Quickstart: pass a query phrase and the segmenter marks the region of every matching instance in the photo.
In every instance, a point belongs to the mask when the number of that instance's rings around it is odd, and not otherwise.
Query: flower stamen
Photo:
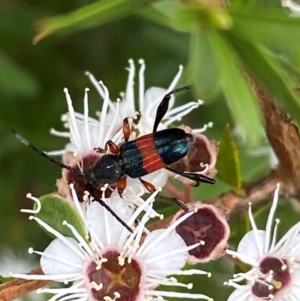
[[[20,212],[25,213],[34,214],[38,214],[40,212],[41,208],[41,203],[39,199],[34,197],[33,197],[31,193],[29,193],[25,196],[28,198],[34,201],[35,205],[36,205],[36,209],[21,209]]]

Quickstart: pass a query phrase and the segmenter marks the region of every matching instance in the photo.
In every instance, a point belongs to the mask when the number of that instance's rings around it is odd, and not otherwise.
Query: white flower
[[[281,5],[286,8],[290,9],[290,10],[292,14],[290,15],[295,16],[299,16],[300,14],[300,4],[298,4],[294,2],[291,0],[281,0]]]
[[[227,254],[234,256],[243,262],[251,266],[250,272],[236,274],[233,279],[229,280],[226,284],[237,288],[229,297],[228,301],[238,301],[242,300],[253,301],[280,301],[278,300],[292,301],[299,300],[300,292],[299,282],[300,280],[300,268],[299,264],[300,256],[300,222],[295,225],[276,243],[276,239],[279,221],[277,218],[275,221],[275,226],[272,232],[272,227],[274,216],[278,201],[279,184],[278,184],[268,218],[265,231],[257,229],[251,210],[251,206],[249,206],[249,218],[253,229],[245,235],[239,244],[237,251],[227,250]],[[246,280],[247,284],[243,285],[239,283]]]
[[[138,108],[135,104],[134,88],[135,66],[133,60],[129,60],[129,74],[125,93],[121,93],[122,99],[118,99],[114,103],[109,96],[109,92],[101,80],[99,83],[92,74],[88,72],[86,73],[99,94],[104,101],[101,112],[97,113],[99,120],[89,116],[88,103],[88,88],[85,92],[84,103],[84,113],[82,114],[75,112],[72,103],[72,101],[67,89],[64,90],[66,95],[69,113],[63,116],[64,125],[68,128],[69,132],[59,132],[54,130],[50,131],[55,135],[69,138],[72,146],[68,145],[67,149],[81,153],[92,150],[98,147],[104,148],[105,144],[108,140],[112,140],[116,143],[123,142],[122,131],[123,119],[127,117],[137,118],[137,111],[141,113],[140,122],[136,125],[139,131],[139,136],[152,132],[152,129],[158,105],[166,94],[174,89],[180,78],[183,67],[179,66],[179,71],[167,89],[156,87],[149,88],[145,93],[145,85],[144,76],[145,64],[143,60],[140,60],[141,67],[139,73],[139,87]],[[187,103],[179,107],[172,109],[174,102],[174,96],[172,96],[168,111],[164,117],[160,129],[166,128],[172,123],[177,120],[181,120],[181,118],[200,105],[202,101]],[[65,150],[61,150],[48,153],[53,155],[65,155]]]
[[[20,272],[24,272],[30,270],[34,268],[36,264],[34,259],[32,258],[28,258],[29,256],[25,258],[18,253],[16,253],[11,249],[8,247],[4,247],[2,246],[0,250],[0,256],[1,260],[0,269],[0,275],[3,277],[9,277],[9,271],[10,273],[12,266],[16,271]]]
[[[124,142],[123,132],[122,127],[124,118],[129,117],[134,119],[138,117],[138,122],[133,123],[130,119],[130,124],[133,130],[130,137],[132,139],[152,132],[154,122],[158,105],[166,94],[174,89],[182,73],[182,66],[179,67],[179,71],[167,89],[153,87],[145,91],[145,82],[144,78],[145,64],[143,60],[138,61],[141,66],[139,72],[138,79],[138,108],[136,105],[134,89],[135,67],[133,60],[129,60],[129,74],[125,93],[121,94],[121,98],[115,102],[111,101],[108,90],[102,82],[98,82],[92,74],[87,72],[88,77],[103,100],[102,110],[97,114],[99,119],[90,117],[88,106],[88,89],[86,89],[84,99],[84,113],[82,114],[75,112],[72,101],[67,89],[65,91],[69,112],[63,116],[64,126],[69,130],[66,132],[60,132],[52,130],[52,134],[70,139],[70,142],[63,150],[48,152],[49,155],[65,155],[64,161],[67,165],[72,163],[70,156],[65,156],[67,151],[71,151],[73,155],[81,160],[81,166],[85,164],[84,158],[91,155],[95,156],[94,148],[99,148],[104,149],[107,141],[111,140],[118,145]],[[178,120],[203,103],[202,101],[190,102],[176,108],[172,108],[174,103],[174,95],[170,101],[169,109],[158,128],[159,130],[166,128],[175,121]],[[156,187],[163,187],[167,181],[169,173],[165,169],[161,169],[143,177],[144,180],[151,183]],[[146,190],[139,180],[128,178],[128,193],[134,194],[140,197]],[[211,122],[209,125],[205,125],[203,129],[196,130],[197,132],[205,130],[207,126],[211,126]],[[129,199],[125,192],[123,197]],[[78,160],[72,164],[78,165]]]
[[[188,246],[193,245],[201,239],[202,245],[189,251],[188,263],[191,264],[203,263],[215,260],[224,255],[225,250],[228,248],[228,241],[230,230],[227,220],[228,220],[228,216],[223,209],[211,204],[204,204],[200,202],[191,202],[189,203],[185,203],[186,208],[190,211],[196,211],[193,215],[186,219],[176,227],[176,231],[183,239]],[[173,217],[171,223],[182,217],[185,213],[184,210],[179,210]]]
[[[31,270],[36,267],[36,260],[29,256],[24,256],[24,254],[16,253],[11,249],[7,247],[2,246],[0,250],[0,273],[1,277],[9,277],[12,269],[16,272],[20,273],[27,272]],[[40,295],[30,292],[17,299],[13,299],[16,301],[41,301],[45,300],[45,296]]]
[[[86,237],[82,237],[73,226],[65,221],[64,225],[71,230],[75,238],[65,237],[37,217],[30,217],[43,227],[46,231],[56,237],[50,244],[44,252],[30,251],[41,255],[41,266],[45,275],[12,274],[15,278],[51,280],[68,284],[65,288],[41,288],[36,293],[49,293],[53,294],[51,301],[60,300],[128,300],[154,300],[155,298],[172,297],[212,300],[203,294],[184,293],[168,291],[157,289],[158,285],[181,287],[190,289],[192,285],[178,282],[174,277],[168,277],[168,275],[191,275],[208,273],[194,269],[182,271],[187,259],[189,250],[199,245],[187,247],[183,240],[174,230],[178,224],[194,213],[192,212],[187,214],[167,229],[162,229],[150,232],[144,227],[151,216],[152,204],[157,193],[153,193],[134,213],[120,198],[106,199],[107,204],[123,219],[131,226],[135,224],[137,218],[144,209],[145,213],[141,218],[133,233],[129,233],[115,218],[96,202],[91,203],[84,213],[80,208],[79,201],[75,200],[76,206],[86,228]],[[39,200],[34,198],[35,202]]]

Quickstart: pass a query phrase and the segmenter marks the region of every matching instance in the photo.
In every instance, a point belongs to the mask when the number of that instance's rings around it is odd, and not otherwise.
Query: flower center
[[[205,244],[193,249],[189,251],[189,254],[194,256],[199,259],[203,259],[209,256],[219,242],[224,239],[225,233],[224,227],[223,223],[219,220],[213,211],[208,208],[197,209],[198,211],[190,217],[184,221],[176,228],[176,232],[183,238],[185,242],[188,246],[194,244],[198,243],[200,240],[205,242]]]
[[[140,292],[141,285],[140,285],[142,273],[140,265],[136,260],[132,259],[129,262],[128,259],[122,260],[120,257],[120,253],[116,251],[110,251],[102,255],[107,260],[99,265],[95,261],[91,262],[87,269],[87,276],[90,282],[92,295],[95,300],[111,300],[119,298],[119,301],[132,301],[136,300]]]
[[[261,273],[261,277],[257,278],[257,279],[252,287],[252,293],[258,297],[263,298],[266,300],[273,300],[276,293],[283,289],[290,283],[291,279],[291,275],[289,270],[288,261],[284,259],[272,257],[268,257],[261,261],[259,268],[259,272]]]

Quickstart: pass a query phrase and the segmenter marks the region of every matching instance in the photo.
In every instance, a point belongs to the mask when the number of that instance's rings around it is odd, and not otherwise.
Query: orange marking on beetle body
[[[135,142],[136,147],[139,149],[143,164],[142,163],[142,168],[146,170],[149,173],[153,172],[166,166],[166,165],[157,151],[156,146],[154,142],[154,139],[153,134],[147,134],[136,139]]]

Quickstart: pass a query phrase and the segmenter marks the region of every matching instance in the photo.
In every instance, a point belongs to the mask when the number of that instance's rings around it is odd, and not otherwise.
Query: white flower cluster
[[[193,202],[187,204],[182,195],[168,180],[172,174],[162,167],[144,176],[142,180],[128,177],[120,186],[107,183],[92,193],[81,175],[89,173],[104,153],[112,153],[126,142],[136,144],[139,138],[152,133],[158,109],[164,96],[174,90],[182,72],[182,66],[167,89],[152,87],[145,92],[144,74],[145,68],[144,61],[140,59],[138,108],[135,104],[134,89],[135,68],[133,60],[129,60],[129,76],[126,90],[116,102],[111,101],[108,90],[102,82],[98,82],[91,73],[86,73],[103,100],[102,109],[97,118],[89,117],[88,88],[85,92],[83,114],[75,112],[68,90],[65,89],[69,112],[62,117],[66,132],[51,130],[54,135],[68,138],[69,142],[65,149],[49,152],[48,155],[63,155],[63,163],[70,168],[63,171],[63,178],[57,181],[59,194],[73,207],[84,229],[80,230],[66,218],[63,222],[63,227],[70,230],[71,236],[66,236],[38,216],[43,206],[40,199],[27,195],[36,203],[35,210],[22,210],[55,238],[43,253],[30,248],[28,252],[41,255],[40,263],[44,275],[11,274],[15,277],[31,280],[48,280],[64,284],[65,287],[38,288],[37,293],[51,293],[50,301],[65,301],[69,300],[84,301],[156,301],[171,297],[191,299],[213,300],[209,297],[200,293],[177,291],[184,289],[191,290],[192,283],[182,283],[173,276],[180,275],[211,275],[199,269],[182,269],[187,264],[195,264],[217,259],[225,252],[230,256],[251,267],[249,271],[235,274],[233,278],[224,284],[235,288],[234,292],[229,296],[228,301],[263,301],[282,300],[293,301],[300,300],[300,290],[298,282],[300,275],[300,222],[293,227],[276,243],[278,219],[272,232],[273,219],[278,200],[279,184],[275,193],[265,231],[258,230],[249,205],[249,217],[253,230],[246,234],[239,245],[237,251],[228,250],[229,227],[227,223],[227,216],[222,209],[212,205]],[[200,134],[209,124],[200,129],[183,128],[187,136],[193,138],[192,152],[182,160],[171,165],[171,170],[188,170],[198,175],[213,176],[216,172],[215,165],[218,146]],[[153,203],[164,186],[181,201],[184,209],[175,214],[171,223],[165,228],[157,227],[154,231],[149,231],[148,222],[155,217],[164,218],[153,209]],[[188,103],[174,109],[174,95],[170,100],[169,107],[158,126],[160,132],[201,104],[201,101]],[[143,160],[154,164],[153,152],[145,150]],[[142,197],[148,189],[152,194],[145,201]],[[110,176],[117,180],[116,171],[112,170]],[[174,290],[159,288],[161,286],[174,287]],[[179,180],[183,181],[184,173],[180,173]],[[28,145],[27,140],[20,140]],[[89,180],[95,179],[95,174]]]
[[[63,225],[71,231],[72,237],[66,236],[38,216],[43,205],[40,200],[28,195],[36,204],[36,209],[24,211],[31,214],[30,219],[35,221],[55,238],[43,253],[30,248],[28,252],[37,254],[41,256],[40,264],[44,275],[11,274],[15,277],[31,280],[50,280],[68,285],[63,288],[40,288],[36,293],[49,293],[53,294],[50,300],[120,300],[162,300],[169,297],[212,300],[209,296],[198,293],[182,292],[159,289],[159,285],[191,289],[192,283],[185,284],[178,281],[174,276],[179,275],[211,275],[198,269],[181,270],[188,261],[190,250],[201,248],[206,242],[200,238],[188,244],[176,231],[182,222],[186,222],[196,214],[197,208],[182,213],[167,229],[158,229],[150,232],[146,227],[150,218],[162,216],[153,210],[153,202],[172,173],[162,168],[143,176],[142,180],[127,177],[121,194],[116,186],[106,184],[91,195],[85,179],[80,178],[80,173],[89,173],[104,153],[114,150],[124,143],[152,133],[158,108],[164,96],[175,89],[182,72],[182,65],[169,87],[165,89],[154,87],[145,91],[144,76],[145,65],[143,60],[139,60],[140,66],[138,87],[139,101],[136,109],[134,91],[135,63],[129,60],[129,75],[126,90],[116,102],[111,101],[108,90],[102,82],[98,82],[91,73],[86,74],[103,100],[102,109],[97,118],[89,117],[88,88],[85,92],[83,114],[75,112],[68,90],[64,90],[68,106],[68,113],[63,116],[62,120],[67,131],[62,132],[52,129],[52,134],[69,139],[65,149],[46,153],[50,156],[63,155],[63,164],[71,168],[63,170],[63,178],[57,181],[59,193],[69,201],[76,209],[84,228],[85,235],[80,234],[73,224],[64,219]],[[169,107],[158,126],[158,131],[166,129],[171,123],[178,120],[200,105],[203,101],[189,102],[174,109],[174,96],[170,95]],[[210,124],[201,129],[194,130],[197,142],[202,139],[208,163],[198,161],[199,174],[215,174],[216,145],[211,146],[207,138],[199,138],[199,133],[206,129]],[[221,237],[223,243],[215,242],[218,254],[223,254],[226,247],[229,230],[226,219],[223,215],[220,226],[226,228],[226,234]],[[141,197],[149,187],[153,190],[150,197],[145,200]],[[128,127],[124,130],[123,119],[127,119]],[[192,137],[193,130],[189,129],[188,137]],[[110,176],[114,177],[115,170],[112,170]]]
[[[37,290],[37,293],[53,293],[51,300],[109,300],[113,299],[126,300],[152,300],[156,298],[171,297],[213,300],[202,294],[173,292],[156,289],[160,285],[183,287],[191,290],[192,284],[179,283],[174,277],[167,277],[171,275],[211,275],[198,269],[182,270],[187,260],[189,250],[199,246],[201,242],[191,246],[187,246],[182,238],[174,230],[180,223],[190,217],[194,212],[186,214],[166,229],[160,229],[150,232],[146,228],[146,224],[151,217],[151,208],[157,192],[151,195],[135,212],[118,196],[106,200],[107,204],[125,220],[129,225],[133,225],[142,212],[146,211],[132,233],[125,228],[103,207],[98,202],[93,202],[87,206],[86,210],[82,210],[72,184],[71,189],[73,193],[75,205],[85,226],[86,236],[82,237],[74,227],[65,220],[64,225],[71,230],[74,238],[64,236],[52,227],[36,216],[31,215],[30,219],[34,220],[49,233],[56,237],[50,244],[44,252],[38,252],[30,248],[29,252],[41,255],[41,267],[45,275],[35,275],[13,274],[14,277],[32,280],[50,280],[72,285],[62,288],[44,288]],[[39,205],[39,199],[29,196]]]
[[[182,66],[179,66],[179,70],[175,77],[167,89],[156,87],[152,87],[145,91],[144,75],[145,65],[143,60],[139,61],[140,65],[138,86],[139,90],[138,105],[136,108],[134,89],[135,67],[133,60],[129,60],[129,75],[125,93],[121,93],[121,98],[114,103],[110,98],[108,90],[102,81],[98,82],[92,74],[88,72],[86,73],[92,83],[103,100],[102,111],[97,113],[98,119],[89,116],[88,95],[88,89],[86,89],[84,99],[84,110],[83,114],[78,113],[73,109],[72,101],[67,89],[65,91],[68,107],[68,113],[62,116],[62,120],[67,131],[63,132],[52,129],[51,133],[57,136],[67,138],[70,142],[67,144],[65,149],[48,152],[48,155],[63,155],[64,163],[75,167],[79,166],[81,171],[88,168],[98,160],[101,155],[101,150],[105,150],[107,142],[111,141],[116,145],[124,144],[123,124],[123,120],[129,117],[130,127],[130,140],[152,133],[154,123],[159,105],[166,94],[173,91],[179,80],[182,73]],[[215,166],[217,150],[214,144],[209,142],[207,138],[203,135],[199,138],[200,134],[213,124],[211,122],[200,129],[188,130],[195,135],[195,140],[199,140],[205,145],[201,148],[208,154],[207,162],[199,160],[197,172],[208,176],[213,176],[216,172],[214,166]],[[174,108],[174,95],[171,95],[169,107],[158,126],[158,130],[162,130],[166,128],[175,121],[180,121],[182,117],[203,103],[201,100],[188,102],[181,106]],[[149,192],[141,182],[140,180],[127,177],[126,189],[122,192],[122,196],[129,205],[139,206],[144,201],[141,197],[145,192]],[[150,183],[157,189],[165,186],[171,173],[162,167],[152,172],[143,176],[143,181]],[[64,170],[62,179],[58,181],[58,189],[60,193],[72,199],[69,189],[69,184],[74,182],[73,176],[68,170]],[[155,160],[149,150],[148,158],[150,163],[155,163]],[[118,193],[117,189],[110,191],[114,194]],[[80,180],[77,177],[76,181],[79,187]],[[100,152],[95,152],[96,148]]]
[[[275,218],[275,227],[272,229],[275,211],[278,203],[279,185],[278,184],[268,218],[265,230],[259,230],[255,223],[251,208],[251,204],[249,204],[249,217],[252,228],[252,230],[245,235],[239,243],[237,251],[227,250],[227,254],[230,255],[251,267],[250,271],[235,274],[233,278],[224,284],[232,286],[237,289],[230,295],[228,301],[238,301],[242,300],[255,301],[295,301],[300,300],[300,289],[298,280],[300,279],[300,222],[295,225],[276,243],[279,220]]]

